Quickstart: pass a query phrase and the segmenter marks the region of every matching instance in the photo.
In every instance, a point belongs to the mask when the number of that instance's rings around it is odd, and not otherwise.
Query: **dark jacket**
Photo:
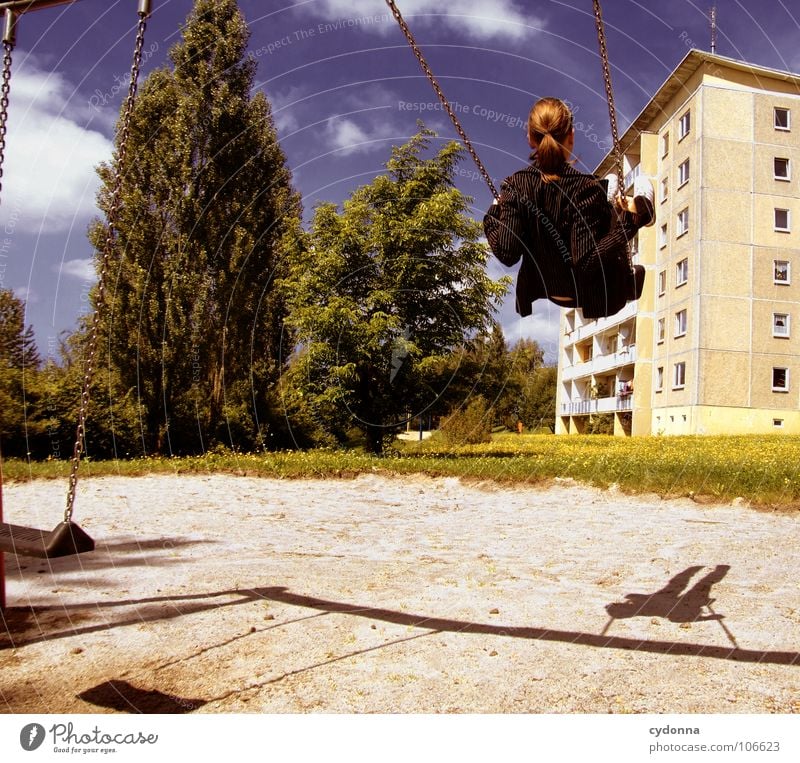
[[[504,265],[512,266],[522,259],[516,286],[516,310],[522,316],[531,315],[533,300],[546,298],[561,306],[581,308],[586,319],[610,316],[619,311],[630,297],[633,277],[627,253],[627,243],[636,233],[635,216],[628,212],[614,209],[607,199],[605,188],[594,176],[582,173],[565,163],[557,180],[545,183],[534,156],[530,165],[507,178],[502,184],[500,200],[490,208],[484,219],[484,228],[491,250]],[[555,296],[568,297],[568,301],[550,299]]]

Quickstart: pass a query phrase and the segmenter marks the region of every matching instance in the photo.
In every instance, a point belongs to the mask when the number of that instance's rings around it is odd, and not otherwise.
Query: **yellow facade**
[[[622,137],[626,172],[650,176],[656,189],[656,225],[639,233],[636,259],[647,271],[643,297],[612,318],[584,323],[579,312],[569,310],[561,322],[556,433],[584,432],[597,415],[613,413],[615,435],[800,432],[800,189],[800,77],[692,50]],[[610,156],[597,169],[600,176],[611,170]]]

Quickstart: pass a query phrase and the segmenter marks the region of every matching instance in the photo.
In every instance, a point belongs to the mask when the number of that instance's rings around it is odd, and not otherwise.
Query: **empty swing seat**
[[[48,531],[0,522],[0,551],[21,556],[29,556],[39,558],[54,558],[74,555],[95,550],[95,544],[92,538],[75,523],[62,521],[52,531]]]

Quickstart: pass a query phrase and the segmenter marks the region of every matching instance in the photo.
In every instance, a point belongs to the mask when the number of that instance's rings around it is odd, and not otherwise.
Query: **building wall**
[[[638,261],[646,267],[645,291],[635,309],[637,357],[634,367],[625,371],[634,378],[631,434],[800,433],[800,249],[797,245],[800,221],[800,79],[761,70],[752,73],[713,59],[700,64],[646,124],[639,124],[639,139],[627,145],[628,167],[640,161],[642,172],[653,178],[656,194],[657,225],[640,232]],[[791,130],[775,129],[775,108],[790,110]],[[570,419],[570,431],[578,431],[585,423],[585,416]],[[681,117],[690,114],[690,130],[681,137]],[[787,211],[789,231],[775,229],[784,216]],[[685,311],[685,331],[678,331],[678,313]],[[687,231],[679,231],[680,214],[688,215]],[[688,179],[681,183],[680,168],[688,161]],[[675,376],[679,363],[685,370],[682,381]],[[787,380],[789,389],[774,389],[776,383]],[[659,339],[659,322],[664,321],[663,339]],[[592,327],[583,327],[582,342]],[[677,278],[686,272],[684,284]]]

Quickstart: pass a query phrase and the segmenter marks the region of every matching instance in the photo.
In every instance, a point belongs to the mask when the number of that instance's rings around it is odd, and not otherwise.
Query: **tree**
[[[434,133],[424,128],[405,145],[393,149],[386,173],[354,192],[340,211],[333,203],[319,205],[314,214],[307,257],[297,262],[291,274],[292,310],[289,321],[305,351],[298,356],[294,373],[319,421],[340,435],[354,425],[364,433],[369,452],[380,453],[387,438],[412,415],[427,412],[446,390],[435,377],[442,358],[479,331],[489,328],[495,305],[506,291],[506,282],[495,283],[484,274],[488,251],[479,241],[480,225],[466,215],[470,201],[454,187],[453,176],[462,152],[457,143],[447,143],[434,155],[426,157]]]
[[[61,337],[56,355],[55,349],[38,375],[38,398],[35,413],[39,426],[38,436],[34,438],[31,449],[35,458],[65,459],[72,457],[84,378],[85,368],[82,359],[83,331],[77,331],[70,335]],[[85,453],[93,458],[119,458],[132,457],[141,451],[141,431],[139,427],[141,416],[133,390],[126,395],[114,368],[101,368],[96,374],[87,409],[87,425],[84,438]]]
[[[450,418],[457,412],[464,412],[476,396],[481,397],[486,404],[484,411],[503,420],[508,406],[513,404],[516,389],[510,376],[511,360],[506,341],[500,324],[492,318],[489,326],[482,330],[461,347],[457,348],[440,362],[435,370],[438,387],[444,390],[432,408],[434,414]],[[494,422],[489,420],[490,429]]]
[[[0,435],[3,451],[6,455],[26,456],[30,449],[29,437],[38,431],[37,423],[32,417],[32,411],[38,397],[37,376],[40,365],[40,357],[36,348],[32,326],[25,327],[25,304],[9,289],[0,289]]]
[[[262,93],[251,95],[257,63],[245,54],[249,31],[235,0],[197,0],[179,43],[169,52],[173,68],[154,71],[143,84],[131,119],[128,154],[120,167],[119,144],[112,165],[101,166],[100,208],[108,215],[114,173],[119,171],[123,180],[117,237],[110,246],[109,286],[100,329],[111,377],[119,380],[121,396],[134,396],[140,409],[143,450],[174,453],[195,452],[219,440],[238,447],[269,444],[270,395],[283,367],[281,344],[286,299],[277,285],[299,226],[300,206],[274,126],[269,103]],[[105,246],[105,227],[98,222],[89,233],[98,252]],[[290,354],[284,339],[283,356]]]
[[[556,401],[557,368],[553,366],[545,366],[540,368],[531,376],[522,398],[520,417],[526,426],[534,430],[547,426],[553,433],[555,429]]]

